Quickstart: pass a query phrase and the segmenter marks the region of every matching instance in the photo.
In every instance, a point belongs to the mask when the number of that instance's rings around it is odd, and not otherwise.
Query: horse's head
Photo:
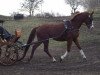
[[[93,21],[93,16],[94,10],[93,12],[88,14],[84,22],[89,29],[90,29],[94,28]]]
[[[94,11],[90,13],[88,12],[83,12],[78,14],[74,16],[75,17],[71,19],[71,21],[73,24],[74,25],[80,27],[81,27],[82,23],[85,23],[86,25],[89,29],[94,28],[93,21],[93,15]]]

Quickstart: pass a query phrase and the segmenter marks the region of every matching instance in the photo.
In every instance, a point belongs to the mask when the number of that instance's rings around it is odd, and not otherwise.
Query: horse
[[[94,11],[90,12],[92,13],[88,12],[83,12],[76,15],[69,21],[70,23],[70,28],[65,27],[64,22],[58,23],[47,24],[43,24],[39,26],[32,29],[28,39],[27,44],[25,47],[25,50],[23,56],[20,60],[24,59],[24,57],[25,57],[28,50],[31,44],[35,37],[36,35],[37,37],[38,42],[34,44],[33,45],[31,54],[28,60],[29,61],[31,60],[37,47],[41,44],[43,43],[44,45],[44,52],[46,52],[49,57],[53,60],[54,63],[56,60],[50,53],[48,49],[49,41],[50,38],[52,38],[57,41],[66,41],[67,43],[67,49],[65,53],[60,57],[60,61],[62,61],[67,55],[70,51],[71,50],[72,42],[74,42],[78,48],[81,55],[82,55],[83,59],[86,59],[86,56],[84,52],[83,51],[83,50],[80,45],[78,40],[79,34],[79,30],[82,24],[85,23],[85,25],[89,28],[87,29],[91,29],[94,28],[93,21],[93,15]]]

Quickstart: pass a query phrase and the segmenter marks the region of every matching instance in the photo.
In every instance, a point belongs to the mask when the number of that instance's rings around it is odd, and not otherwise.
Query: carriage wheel
[[[8,47],[6,46],[2,48],[2,53],[1,54],[0,61],[1,65],[13,65],[16,61],[17,63],[17,60],[21,58],[23,56],[23,52],[24,52],[22,48],[22,44],[23,45],[20,41],[18,41],[12,45]]]
[[[19,41],[17,41],[14,46],[17,54],[17,59],[18,61],[21,57],[22,59],[22,57],[24,53],[24,49],[22,47],[23,43]]]
[[[2,51],[0,59],[0,64],[3,65],[12,65],[16,62],[17,58],[17,54],[15,50],[14,46],[9,46],[11,47],[5,46],[2,48]]]

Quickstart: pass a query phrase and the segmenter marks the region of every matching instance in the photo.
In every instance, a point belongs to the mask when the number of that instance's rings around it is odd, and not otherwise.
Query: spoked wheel
[[[19,60],[22,56],[24,51],[23,52],[22,46],[23,44],[19,41],[17,41],[17,42],[10,46],[6,46],[2,48],[2,53],[1,54],[0,61],[1,65],[12,65],[16,62],[18,61],[18,58]]]
[[[12,65],[16,62],[17,58],[17,53],[14,48],[13,46],[9,47],[5,46],[5,48],[4,46],[1,54],[0,61],[1,65]]]
[[[14,46],[15,49],[17,54],[17,62],[21,57],[22,59],[22,57],[24,53],[24,48],[22,48],[23,43],[19,41],[17,41]]]

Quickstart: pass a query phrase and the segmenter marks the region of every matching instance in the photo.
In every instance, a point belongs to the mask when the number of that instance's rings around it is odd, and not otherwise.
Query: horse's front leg
[[[72,44],[73,39],[72,41],[72,39],[68,39],[67,44],[67,49],[65,53],[61,56],[60,61],[61,62],[67,55],[70,51]]]
[[[79,43],[77,38],[76,38],[73,40],[76,45],[80,51],[81,54],[84,60],[86,60],[86,56],[83,51]]]

